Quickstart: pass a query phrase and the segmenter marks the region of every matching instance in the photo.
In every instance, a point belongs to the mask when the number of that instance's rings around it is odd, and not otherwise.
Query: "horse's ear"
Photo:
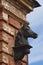
[[[24,26],[28,26],[28,24],[24,24],[23,26],[26,27]]]
[[[24,23],[26,24],[22,24],[27,26],[30,25],[29,21],[28,24]]]

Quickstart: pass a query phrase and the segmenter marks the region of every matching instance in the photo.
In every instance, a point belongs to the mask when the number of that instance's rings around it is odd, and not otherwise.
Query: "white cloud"
[[[42,55],[38,55],[38,56],[32,58],[31,60],[31,57],[29,63],[32,63],[43,60],[43,53]]]
[[[43,43],[41,46],[39,44],[39,48],[36,44],[37,47],[34,47],[31,51],[30,55],[29,56],[29,62],[31,63],[36,62],[42,60],[43,60],[43,49],[42,51],[43,47]]]
[[[43,19],[42,21],[43,18],[43,14],[42,16],[43,10],[43,4],[41,7],[34,9],[35,10],[26,16],[27,21],[30,21],[30,25],[33,26],[40,26],[38,25],[43,24]],[[41,3],[42,3],[42,2],[41,1]]]
[[[43,5],[43,0],[36,0],[42,5]]]
[[[31,41],[31,45],[34,47],[31,49],[31,52],[29,56],[29,62],[31,63],[36,62],[42,60],[43,60],[43,38],[42,34],[39,36],[40,37],[35,40]]]

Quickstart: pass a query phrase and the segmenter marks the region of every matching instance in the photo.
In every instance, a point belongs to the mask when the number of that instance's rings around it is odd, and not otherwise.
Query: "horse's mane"
[[[28,45],[28,41],[27,40],[23,35],[24,32],[25,34],[24,30],[24,26],[20,29],[19,30],[16,36],[15,41],[15,46],[18,46],[21,45],[19,46]]]

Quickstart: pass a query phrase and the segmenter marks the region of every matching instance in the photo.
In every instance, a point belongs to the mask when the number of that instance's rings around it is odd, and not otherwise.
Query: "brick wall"
[[[13,50],[12,47],[14,47],[14,40],[15,40],[15,36],[18,31],[17,29],[19,29],[22,26],[20,23],[11,17],[11,16],[8,16],[8,20],[6,21],[6,20],[2,19],[3,18],[2,13],[0,18],[0,65],[12,65],[13,64],[13,65],[26,65],[27,64],[27,56],[24,57],[24,58],[22,59],[23,61],[15,62],[13,57]],[[2,17],[2,18],[1,17]]]

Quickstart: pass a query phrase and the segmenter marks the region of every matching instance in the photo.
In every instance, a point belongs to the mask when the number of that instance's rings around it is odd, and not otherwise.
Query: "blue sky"
[[[29,43],[34,47],[31,49],[31,53],[29,55],[29,65],[43,65],[43,0],[37,0],[41,5],[41,7],[35,8],[31,13],[26,16],[27,21],[31,22],[30,23],[30,26],[32,30],[36,32],[38,34],[38,38],[36,39],[31,39],[33,38],[29,39]]]

